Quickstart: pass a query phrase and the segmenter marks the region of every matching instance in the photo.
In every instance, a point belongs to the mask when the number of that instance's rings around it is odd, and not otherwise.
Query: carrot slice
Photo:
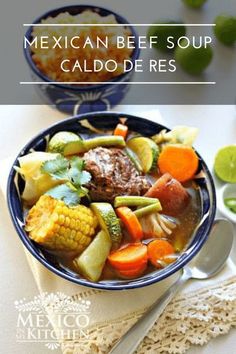
[[[142,239],[143,238],[143,234],[142,227],[138,219],[132,210],[127,207],[120,207],[116,209],[116,212],[118,216],[122,221],[124,224],[130,235],[134,241],[138,241]]]
[[[170,255],[174,253],[174,249],[172,245],[167,241],[166,240],[158,239],[159,240],[155,240],[149,243],[147,248],[148,256],[149,261],[156,267],[161,269],[161,265],[159,264],[158,263],[159,260],[163,260],[165,257]]]
[[[161,174],[169,173],[176,179],[180,182],[184,182],[192,179],[196,172],[197,172],[199,161],[198,157],[194,150],[191,147],[182,145],[167,145],[163,150],[159,156],[158,161],[158,166],[160,170]]]
[[[127,135],[128,131],[128,127],[126,125],[122,124],[118,124],[115,129],[114,131],[114,135],[117,136],[121,136],[125,139]]]
[[[147,263],[148,262],[144,263],[144,264],[129,270],[121,270],[117,271],[117,275],[121,276],[120,277],[129,279],[134,278],[140,277],[146,269],[147,267]]]
[[[108,258],[109,263],[117,270],[127,271],[144,266],[147,264],[148,257],[147,256],[147,246],[140,243],[131,243],[110,254]]]

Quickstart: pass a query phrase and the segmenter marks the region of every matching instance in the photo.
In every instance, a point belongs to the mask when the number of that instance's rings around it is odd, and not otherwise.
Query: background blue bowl
[[[82,278],[77,274],[69,270],[62,267],[53,256],[41,248],[29,238],[23,227],[24,221],[21,198],[18,193],[23,191],[24,186],[24,182],[17,172],[12,168],[9,175],[7,191],[8,202],[11,218],[19,236],[26,247],[34,257],[40,261],[45,266],[54,273],[72,282],[89,287],[108,290],[119,290],[137,288],[145,286],[159,281],[171,275],[180,269],[194,257],[201,248],[207,238],[215,217],[216,207],[216,201],[214,184],[210,173],[205,163],[199,155],[199,171],[202,169],[206,177],[195,180],[199,186],[201,199],[201,221],[198,227],[193,234],[188,246],[176,262],[170,265],[163,270],[155,271],[137,279],[131,280],[121,280],[103,281],[96,283],[90,281]],[[120,118],[127,117],[127,124],[130,131],[134,131],[146,136],[150,136],[157,133],[166,127],[145,119],[122,113],[116,113],[105,112],[101,113],[93,113],[81,115],[65,120],[57,124],[52,126],[39,134],[23,148],[13,164],[18,166],[18,157],[22,156],[28,153],[33,149],[35,150],[44,151],[49,137],[60,131],[70,131],[83,134],[90,133],[89,129],[84,127],[82,121],[86,119],[91,125],[99,129],[106,130],[113,130],[119,121]]]
[[[56,106],[57,109],[72,114],[84,113],[94,111],[105,111],[118,104],[125,96],[129,88],[129,84],[113,84],[113,82],[129,82],[133,75],[133,70],[118,76],[110,80],[111,84],[102,84],[85,86],[65,85],[60,84],[54,85],[37,85],[36,90],[45,103]],[[137,34],[134,27],[130,26],[126,19],[110,10],[92,5],[72,5],[58,8],[50,11],[37,18],[33,23],[40,23],[42,19],[45,19],[49,17],[54,17],[63,12],[67,12],[72,15],[76,15],[86,10],[91,10],[101,15],[101,16],[114,15],[118,23],[126,25],[130,28],[132,36],[134,36],[136,45],[134,50],[130,59],[133,63],[139,56],[140,52],[137,41]],[[52,81],[39,70],[33,61],[30,47],[28,46],[24,51],[25,57],[30,68],[31,72],[32,81],[37,81],[48,82]],[[26,33],[25,36],[28,40],[32,40],[32,25]]]

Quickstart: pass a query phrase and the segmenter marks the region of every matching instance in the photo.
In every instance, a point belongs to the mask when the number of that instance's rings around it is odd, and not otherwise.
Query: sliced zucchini
[[[108,136],[102,136],[90,139],[84,141],[84,144],[86,151],[93,149],[100,146],[112,146],[125,147],[126,145],[124,138],[120,136],[110,136],[106,135]]]
[[[49,141],[48,150],[49,152],[60,153],[66,156],[81,153],[85,151],[84,145],[84,141],[77,135],[75,133],[64,131],[56,133]]]
[[[78,271],[80,273],[90,280],[95,282],[99,280],[100,277],[107,258],[110,252],[111,246],[112,245],[110,237],[106,232],[102,230],[98,233],[90,244],[80,256],[74,259],[73,263],[75,267]]]
[[[137,156],[131,149],[127,148],[125,148],[125,151],[127,155],[134,165],[137,170],[137,171],[142,172],[143,172],[142,166]]]
[[[122,233],[119,220],[117,217],[115,212],[111,204],[107,203],[91,203],[90,206],[93,211],[97,217],[101,228],[110,235],[110,236],[112,243],[112,249],[115,249],[119,247],[122,237]]]
[[[145,137],[134,137],[127,142],[127,147],[133,151],[137,156],[139,160],[142,167],[144,173],[148,173],[149,172],[154,168],[156,167],[158,155],[159,153],[159,149],[155,142],[149,138]]]
[[[136,207],[141,206],[147,206],[153,204],[159,203],[159,201],[157,198],[153,198],[138,196],[119,196],[115,198],[114,205],[115,208],[122,206],[132,206]]]

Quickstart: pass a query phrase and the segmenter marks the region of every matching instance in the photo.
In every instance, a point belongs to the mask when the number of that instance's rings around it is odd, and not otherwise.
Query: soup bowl
[[[85,85],[53,84],[52,80],[39,70],[32,57],[30,46],[27,46],[24,50],[25,58],[29,66],[32,79],[32,81],[42,82],[42,84],[36,85],[37,92],[44,102],[48,104],[53,105],[58,109],[67,113],[73,114],[84,113],[94,111],[105,111],[118,104],[125,96],[129,88],[128,82],[131,81],[134,71],[133,69],[122,74],[110,80],[105,85],[104,83]],[[138,59],[140,52],[137,41],[138,36],[133,26],[129,25],[128,21],[118,14],[108,9],[96,6],[88,5],[72,5],[54,9],[42,15],[33,22],[33,24],[39,24],[43,20],[49,17],[53,18],[62,13],[67,12],[71,15],[78,15],[86,10],[90,10],[102,16],[113,15],[115,18],[118,24],[122,24],[130,29],[131,34],[134,38],[134,49],[130,58],[131,62],[134,63],[136,59]],[[32,36],[33,26],[30,26],[26,32],[25,36],[28,41],[32,41]]]
[[[167,128],[159,124],[146,119],[122,113],[98,112],[100,113],[90,113],[73,117],[60,122],[46,129],[30,141],[19,153],[11,169],[8,180],[7,193],[8,205],[13,224],[21,240],[30,253],[47,268],[57,275],[74,283],[93,288],[108,290],[120,290],[137,288],[146,286],[160,281],[168,277],[182,268],[198,253],[208,236],[213,223],[216,211],[216,200],[214,183],[206,164],[199,154],[199,174],[195,181],[198,186],[200,197],[200,220],[192,235],[186,248],[175,262],[161,270],[156,270],[139,278],[130,280],[104,280],[96,283],[83,278],[73,271],[63,267],[54,256],[43,249],[29,238],[24,229],[24,212],[21,199],[21,194],[24,187],[24,181],[16,171],[13,166],[19,166],[18,158],[32,151],[44,151],[47,145],[48,139],[56,133],[60,131],[70,131],[81,134],[91,133],[91,129],[109,130],[113,130],[120,121],[121,118],[127,118],[126,123],[130,131],[136,132],[146,136],[151,136]]]

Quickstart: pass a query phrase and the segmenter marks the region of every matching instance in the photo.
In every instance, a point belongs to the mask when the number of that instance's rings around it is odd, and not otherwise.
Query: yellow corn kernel
[[[64,225],[65,221],[65,216],[62,214],[58,216],[58,222],[60,225]]]
[[[55,199],[47,195],[42,195],[38,201],[30,210],[27,216],[25,230],[29,232],[29,237],[36,242],[42,245],[46,248],[53,250],[82,252],[90,243],[95,233],[95,229],[97,225],[97,219],[90,208],[80,205],[73,207],[69,207],[63,202]]]

